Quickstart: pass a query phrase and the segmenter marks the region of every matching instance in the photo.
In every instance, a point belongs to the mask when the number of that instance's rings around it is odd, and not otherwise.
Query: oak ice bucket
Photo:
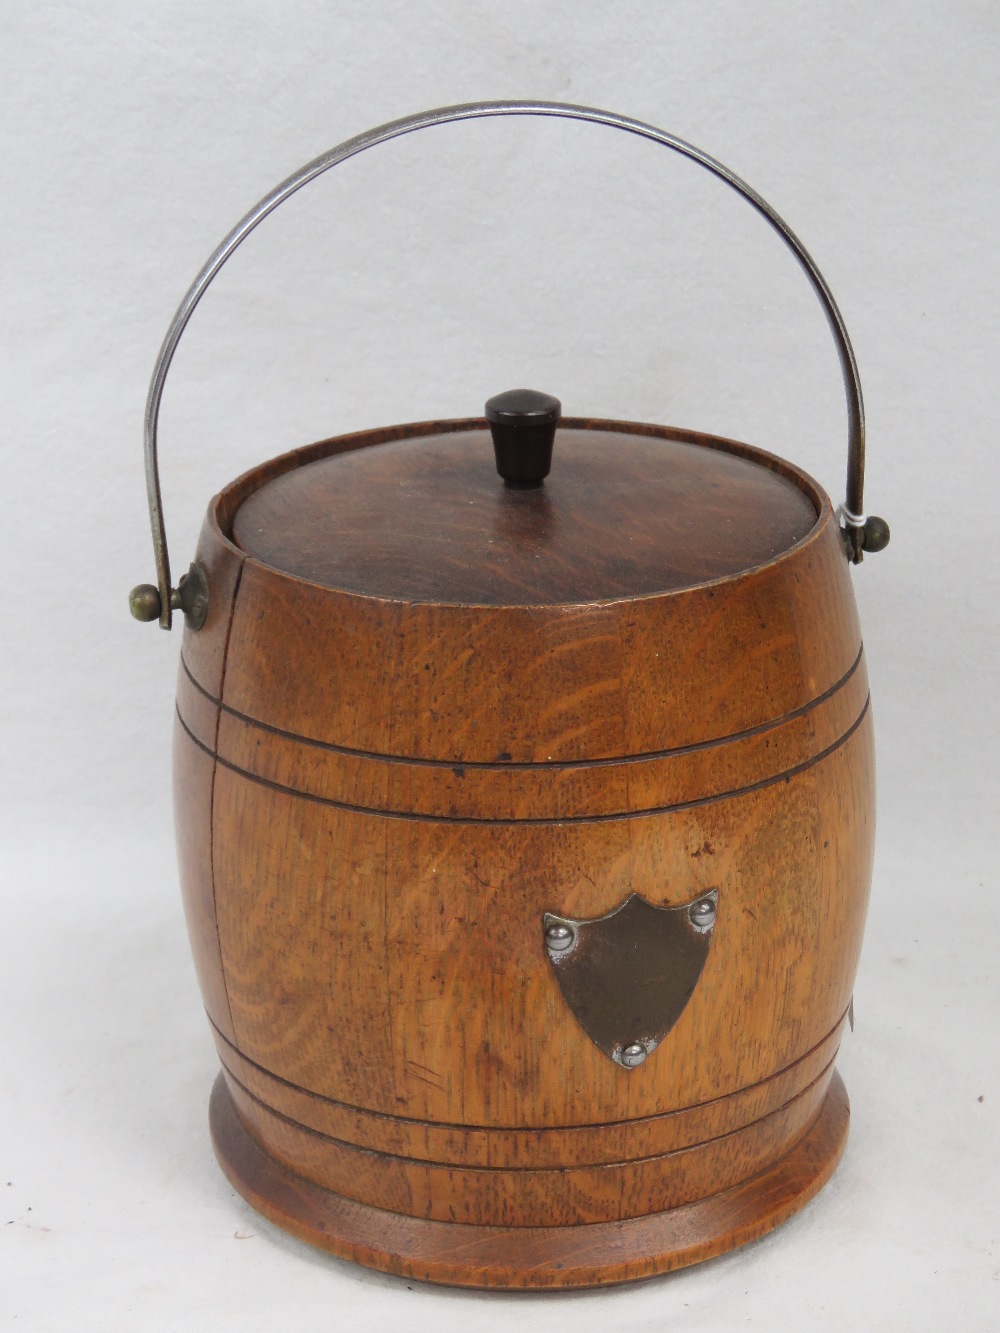
[[[807,251],[769,205],[724,166],[664,131],[610,113],[553,103],[479,103],[412,116],[350,140],[288,178],[242,220],[212,256],[180,305],[155,366],[146,413],[146,465],[158,582],[132,590],[133,614],[170,628],[174,610],[184,615],[175,740],[175,808],[183,896],[200,985],[222,1064],[209,1112],[217,1157],[233,1185],[267,1218],[333,1253],[406,1277],[477,1287],[552,1288],[619,1283],[697,1262],[765,1233],[806,1203],[831,1175],[846,1141],[849,1102],[833,1065],[848,1016],[870,885],[873,830],[873,750],[868,685],[849,567],[889,541],[884,521],[863,516],[864,421],[858,371],[840,312]],[[848,497],[836,513],[823,489],[795,466],[749,445],[656,425],[562,417],[559,400],[527,389],[497,394],[481,418],[393,426],[320,442],[261,465],[214,497],[189,572],[172,588],[159,497],[156,438],[159,404],[173,352],[198,299],[243,238],[287,196],[336,163],[395,136],[445,122],[498,115],[546,115],[601,123],[668,147],[700,163],[745,197],[786,241],[821,301],[839,353],[848,400]]]

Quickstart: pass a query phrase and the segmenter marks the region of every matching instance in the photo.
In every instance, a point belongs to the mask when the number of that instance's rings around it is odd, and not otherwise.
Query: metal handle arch
[[[866,522],[863,516],[865,425],[862,391],[854,352],[840,311],[820,270],[791,228],[757,192],[730,169],[692,144],[642,121],[590,107],[546,101],[487,101],[440,108],[406,117],[358,134],[309,162],[267,193],[230,231],[203,266],[189,288],[172,319],[155,362],[145,407],[144,450],[147,494],[158,586],[133,592],[133,611],[142,618],[157,619],[164,630],[172,626],[172,610],[183,606],[183,590],[172,590],[158,469],[157,432],[160,405],[169,368],[183,332],[208,286],[247,236],[286,199],[332,167],[376,145],[425,128],[459,121],[502,116],[547,116],[606,125],[662,145],[701,165],[747,200],[781,237],[802,267],[823,308],[835,342],[844,382],[848,421],[848,451],[846,503],[842,508],[849,557],[858,562],[864,549],[882,549],[876,539],[866,544]]]

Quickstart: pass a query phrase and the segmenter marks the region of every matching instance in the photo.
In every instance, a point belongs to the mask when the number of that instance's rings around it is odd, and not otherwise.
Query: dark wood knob
[[[553,396],[526,389],[506,391],[491,398],[485,403],[485,413],[493,439],[497,471],[507,485],[517,487],[539,486],[550,471],[554,438],[561,413],[561,402]]]

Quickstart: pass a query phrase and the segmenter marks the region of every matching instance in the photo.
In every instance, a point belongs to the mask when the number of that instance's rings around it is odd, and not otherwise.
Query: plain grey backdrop
[[[995,1330],[1000,1322],[997,818],[997,307],[998,6],[976,0],[646,3],[266,2],[8,0],[0,14],[0,262],[2,266],[2,854],[0,868],[0,1326],[27,1330],[477,1328],[599,1329]],[[152,361],[175,305],[212,247],[257,197],[309,158],[369,126],[435,105],[500,96],[584,102],[646,119],[696,143],[743,175],[789,220],[826,274],[855,341],[869,418],[868,507],[892,523],[892,546],[854,572],[872,682],[879,766],[879,835],[871,913],[856,997],[858,1024],[839,1057],[853,1103],[852,1138],[835,1180],[800,1216],[766,1240],[704,1267],[628,1289],[563,1297],[486,1297],[407,1284],[317,1254],[258,1219],[226,1184],[210,1156],[205,1107],[216,1064],[189,959],[173,860],[168,753],[179,637],[128,619],[126,591],[152,576],[141,465],[141,414]],[[299,443],[363,426],[478,412],[489,394],[522,382],[560,395],[566,412],[658,421],[743,438],[794,459],[842,500],[846,424],[836,359],[820,308],[789,254],[744,203],[689,162],[601,127],[518,120],[451,126],[393,143],[340,167],[291,201],[246,243],[195,315],[167,386],[160,441],[174,570],[186,567],[209,496],[243,469]]]

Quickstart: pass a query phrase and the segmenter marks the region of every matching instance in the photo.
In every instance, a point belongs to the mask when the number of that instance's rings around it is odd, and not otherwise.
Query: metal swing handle
[[[864,550],[881,550],[888,541],[888,527],[881,519],[863,517],[865,430],[862,392],[854,353],[841,313],[819,269],[792,230],[761,196],[731,170],[693,145],[647,123],[602,110],[555,102],[489,101],[445,107],[403,118],[359,134],[311,161],[274,188],[241,219],[211,255],[187,291],[170,324],[154,366],[145,409],[144,452],[147,493],[158,586],[142,585],[130,594],[131,611],[139,620],[157,619],[163,629],[170,629],[173,609],[183,609],[190,625],[203,620],[206,590],[197,586],[196,576],[183,580],[180,588],[172,590],[157,461],[157,429],[160,404],[168,371],[183,331],[209,284],[245,238],[284,200],[330,168],[374,146],[414,131],[451,122],[497,116],[550,116],[606,125],[659,143],[700,164],[744,197],[766,220],[789,247],[803,269],[821,303],[833,335],[843,375],[848,411],[848,452],[846,502],[841,508],[848,557],[857,564]]]

